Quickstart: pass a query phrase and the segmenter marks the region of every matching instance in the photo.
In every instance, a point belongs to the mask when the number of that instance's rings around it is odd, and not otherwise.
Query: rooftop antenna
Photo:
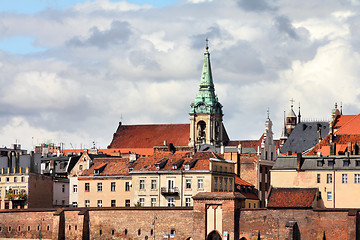
[[[300,108],[300,101],[299,104],[299,108],[298,119],[298,123],[302,122],[301,121],[301,117]]]

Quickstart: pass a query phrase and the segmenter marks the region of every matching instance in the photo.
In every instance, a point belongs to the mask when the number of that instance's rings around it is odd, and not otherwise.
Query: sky
[[[0,146],[8,146],[16,142],[29,150],[41,142],[63,143],[65,148],[91,148],[94,142],[97,148],[106,148],[110,143],[120,121],[125,124],[189,123],[189,111],[199,87],[206,37],[209,41],[213,77],[217,96],[223,107],[225,129],[232,140],[259,139],[264,131],[267,110],[272,121],[275,138],[279,138],[282,130],[284,111],[290,112],[290,99],[294,99],[294,109],[297,114],[299,103],[303,120],[328,120],[335,103],[342,104],[344,114],[358,114],[360,110],[360,54],[360,2],[355,0],[329,0],[325,3],[319,0],[292,1],[288,0],[135,0],[128,1],[104,0],[0,0],[0,131]]]

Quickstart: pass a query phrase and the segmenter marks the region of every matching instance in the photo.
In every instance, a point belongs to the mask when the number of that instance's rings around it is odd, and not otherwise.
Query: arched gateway
[[[215,230],[211,232],[206,239],[207,240],[220,240],[222,239],[220,235],[217,231],[215,231]]]

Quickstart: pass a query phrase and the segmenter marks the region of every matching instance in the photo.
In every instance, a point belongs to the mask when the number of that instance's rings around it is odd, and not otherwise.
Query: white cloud
[[[34,14],[3,13],[0,28],[0,37],[27,36],[35,39],[35,44],[48,49],[42,53],[23,55],[15,55],[0,51],[1,91],[0,132],[4,133],[2,143],[10,144],[23,133],[24,138],[52,139],[56,142],[64,141],[78,146],[94,139],[105,148],[123,115],[124,124],[151,123],[189,123],[188,111],[198,89],[202,67],[205,38],[209,38],[213,74],[217,94],[224,107],[224,119],[229,135],[234,139],[257,138],[263,133],[267,107],[269,106],[276,136],[280,135],[281,131],[283,110],[289,110],[289,98],[301,102],[303,115],[309,117],[327,117],[335,101],[343,101],[344,109],[351,105],[352,114],[357,114],[360,109],[355,103],[359,98],[359,35],[359,6],[350,2],[329,1],[325,6],[322,1],[262,1],[247,2],[241,1],[182,1],[177,4],[159,8],[106,0],[84,2],[63,10],[47,10]]]

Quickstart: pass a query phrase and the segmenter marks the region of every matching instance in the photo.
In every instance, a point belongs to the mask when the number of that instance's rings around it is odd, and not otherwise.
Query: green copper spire
[[[204,55],[204,60],[202,74],[201,78],[199,91],[195,98],[194,102],[191,105],[190,114],[201,113],[207,114],[212,113],[222,114],[222,105],[218,101],[218,99],[216,95],[212,77],[211,67],[210,60],[210,54],[208,50],[208,41],[206,38],[206,49]]]

